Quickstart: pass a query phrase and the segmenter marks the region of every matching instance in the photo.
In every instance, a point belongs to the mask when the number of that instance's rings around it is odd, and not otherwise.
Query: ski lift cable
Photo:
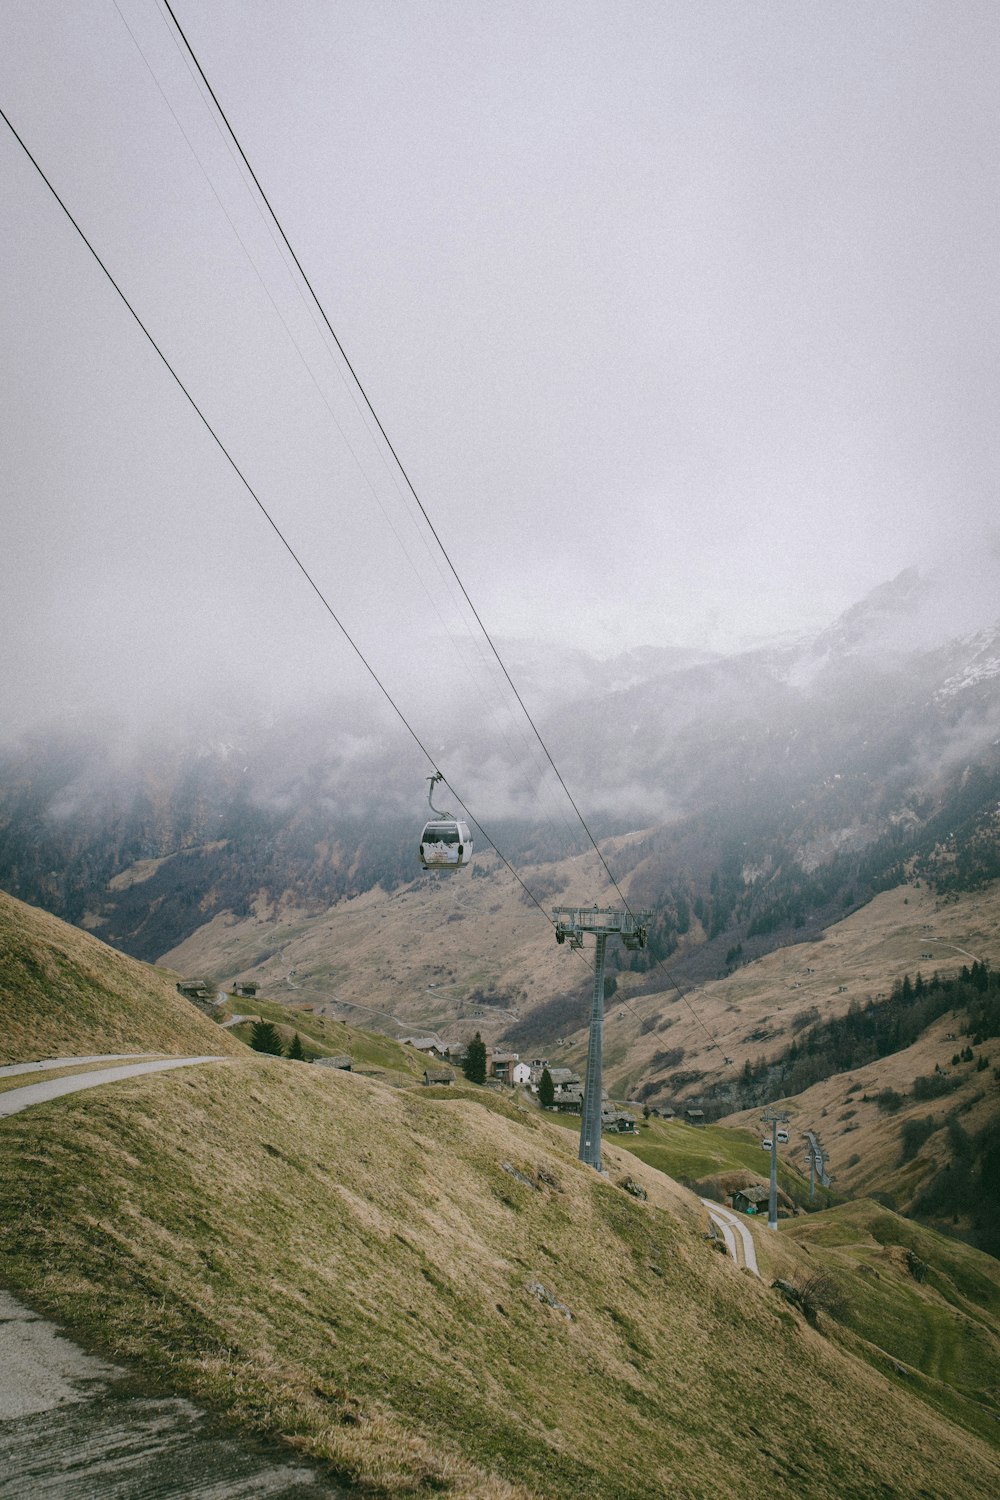
[[[522,712],[600,861],[609,880],[628,911],[628,904],[576,801],[571,793],[460,576],[443,541],[386,431],[313,286],[230,122],[169,0],[160,0],[171,19],[240,156],[306,287],[401,476],[438,548]]]
[[[294,255],[286,239],[278,240],[270,223],[276,225],[283,237],[283,232],[264,193],[243,152],[220,105],[204,74],[186,37],[169,5],[165,5],[174,23],[174,27],[170,27],[162,17],[162,10],[157,10],[169,36],[186,68],[200,95],[204,98],[202,90],[206,90],[217,111],[211,111],[205,100],[205,105],[214,127],[225,145],[226,149],[237,167],[240,178],[249,193],[250,199],[270,238],[288,272],[289,280],[306,312],[324,342],[324,347],[327,347],[327,338],[331,335],[343,362],[348,363],[348,367],[351,371],[352,382],[347,380],[339,361],[334,364],[334,368],[351,400],[352,404],[366,427],[384,469],[403,504],[414,527],[414,531],[423,546],[429,560],[441,580],[450,590],[454,585],[454,579],[461,584],[448,558],[448,567],[452,567],[450,572],[442,564],[441,559],[445,554],[437,537],[438,545],[435,549],[427,538],[427,525],[421,525],[416,516],[409,511],[409,502],[406,496],[406,490],[400,484],[399,477],[400,467],[397,458],[395,467],[385,458],[384,445],[388,441],[383,432],[384,443],[379,443],[378,438],[372,428],[372,422],[373,416],[378,421],[363,389],[357,381],[357,377],[343,354],[343,350],[328,324],[311,287],[309,287],[310,296],[306,297],[301,290],[301,281],[309,285],[300,267],[297,268],[301,275],[296,276],[288,255]],[[304,352],[303,348],[283,315],[261,272],[244,238],[241,234],[215,186],[192,140],[167,96],[138,38],[118,5],[118,0],[114,0],[115,8],[135,47],[163,100],[180,132],[201,172],[208,186],[234,235],[251,269],[269,302],[287,335],[303,367],[310,379],[327,411],[355,462],[363,480],[372,495],[388,526],[396,539],[414,574],[430,601],[430,605],[441,623],[442,629],[449,639],[459,660],[472,682],[485,711],[493,721],[499,736],[515,758],[517,752],[498,716],[495,704],[488,699],[486,692],[468,658],[463,658],[463,649],[459,639],[442,614],[435,592],[428,588],[415,559],[391,516],[384,504],[373,479],[367,470],[339,419],[331,406],[330,401],[319,383],[318,379]],[[516,717],[511,708],[511,724],[519,735],[520,743],[538,770],[546,778],[547,772],[543,762],[539,759],[535,745],[523,729],[523,721]],[[496,669],[495,665],[481,644],[484,634],[483,626],[477,617],[479,632],[473,630],[467,618],[465,622],[465,630],[483,666],[492,676]],[[558,802],[549,801],[550,810],[554,811],[558,810],[558,816],[564,826],[565,831],[570,832],[570,823],[567,816],[558,809]],[[256,187],[256,193],[253,193],[246,178],[245,172],[249,172],[251,178]],[[227,135],[219,128],[218,114],[225,122]],[[359,389],[364,398],[365,406],[358,405],[357,393]],[[270,219],[261,211],[261,199],[265,202]],[[178,46],[177,37],[179,33],[183,40],[185,51]],[[240,157],[235,156],[231,142],[235,142],[240,153]],[[317,307],[324,318],[324,324],[321,324],[316,316]],[[463,588],[466,606],[471,606],[468,596]],[[456,597],[456,603],[462,606],[462,600]],[[192,60],[198,72],[194,72],[191,65]],[[417,499],[417,504],[421,503],[412,491],[412,498]]]
[[[340,357],[334,366],[353,405],[372,439],[373,446],[391,482],[417,531],[431,564],[442,581],[449,591],[453,591],[455,585],[459,586],[460,595],[456,595],[456,602],[460,608],[460,613],[464,608],[474,620],[479,630],[474,630],[468,618],[465,619],[466,633],[474,646],[481,664],[499,687],[504,688],[504,678],[513,689],[513,684],[501,659],[480,618],[453,564],[430,520],[417,493],[393,448],[375,410],[357,376],[337,337],[313,288],[303,269],[283,227],[276,215],[252,167],[236,135],[211,86],[187,37],[177,20],[177,16],[167,0],[160,0],[160,19],[164,10],[169,13],[172,23],[172,27],[163,19],[163,23],[189,74],[203,99],[206,94],[214,106],[214,110],[208,110],[211,120],[237,168],[241,178],[249,191],[251,182],[257,193],[250,192],[250,199],[255,207],[256,212],[267,230],[268,235],[279,253],[291,279],[295,292],[309,315],[310,319],[324,340],[324,344],[329,338]],[[523,717],[516,715],[510,708],[511,722],[519,734],[520,743],[537,770],[541,772],[541,777],[546,778],[549,772],[543,759],[538,756],[537,744],[541,744],[541,748],[546,748],[541,742],[541,737],[531,720],[515,689],[514,694],[517,698]],[[454,633],[442,617],[436,598],[427,587],[420,572],[406,549],[405,544],[393,528],[394,533],[402,546],[418,580],[429,598],[446,634],[450,639],[457,655],[462,659],[462,653]],[[516,753],[496,714],[495,709],[487,701],[486,696],[468,660],[462,663],[474,683],[485,709],[493,719],[499,734],[512,753]],[[571,840],[570,821],[565,813],[558,809],[558,801],[548,798],[550,810],[555,813]],[[366,481],[376,498],[383,515],[385,510],[369,475],[364,474]],[[528,718],[528,722],[535,731],[535,736],[533,740],[523,728],[523,718]],[[360,460],[337,422],[337,424],[357,463],[361,466]],[[432,546],[427,538],[427,530],[433,535],[436,546]],[[489,644],[490,652],[484,651],[482,643],[485,638]],[[555,765],[546,750],[546,755],[551,767],[555,771]],[[395,462],[390,463],[385,455],[386,448]],[[411,500],[418,508],[418,513],[412,513],[411,506]],[[303,296],[303,283],[309,292],[309,296]],[[345,377],[344,366],[348,369],[351,380]],[[225,125],[225,133],[219,125],[219,117]],[[261,201],[267,210],[267,217],[261,209]],[[503,679],[498,674],[498,664],[504,674]],[[279,231],[280,240],[274,235],[274,227]],[[364,405],[358,403],[358,392],[363,399]],[[183,50],[177,40],[178,35],[183,42]],[[447,561],[447,567],[442,567],[442,557]],[[400,482],[400,474],[405,482],[405,488]],[[202,172],[206,171],[203,164],[199,162]],[[237,233],[237,238],[243,246],[243,241]],[[244,245],[244,250],[249,258],[249,253]],[[238,156],[231,148],[235,146]],[[580,812],[574,807],[578,818]],[[192,153],[197,155],[192,146]],[[564,785],[561,790],[567,790]],[[207,101],[204,106],[208,108]]]
[[[428,600],[502,741],[516,760],[517,752],[482,684],[463,654],[458,638],[443,616],[436,594],[428,588],[406,542],[384,504],[372,479],[322,387],[302,345],[283,314],[243,235],[229,212],[196,147],[158,78],[148,57],[118,2],[114,0],[116,10],[163,101],[216,202],[316,391],[351,455],[360,474]],[[260,208],[258,198],[250,191],[250,199],[280,254],[291,283],[327,348],[326,337],[312,304],[302,293],[300,279],[295,276],[284,250]],[[425,529],[411,517],[415,533],[443,582],[452,583],[441,564],[440,556],[429,544]],[[164,20],[165,28],[201,94],[201,87],[184,52],[178,46],[175,33]],[[403,492],[379,445],[374,444],[398,494],[403,498]],[[239,164],[226,137],[219,129],[215,114],[209,111],[210,118],[238,168]],[[488,662],[480,642],[466,623],[466,629],[483,663]],[[344,382],[355,407],[364,420],[365,415],[348,383]],[[519,725],[522,746],[534,749]],[[240,168],[240,180],[250,189]],[[343,381],[343,372],[338,364],[335,368]],[[372,436],[370,423],[366,421],[366,428]]]
[[[173,23],[230,137],[286,247],[333,342],[352,378],[406,486],[419,510],[525,718],[594,850],[611,884],[629,915],[635,916],[588,824],[559,769],[466,588],[443,541],[386,431],[307,274],[196,54],[169,0],[161,0]],[[719,1051],[718,1042],[702,1018],[698,1015],[687,996],[661,960],[657,958],[656,963],[707,1036],[713,1049]]]
[[[435,765],[434,758],[361,650],[298,554],[248,480],[100,255],[1,105],[0,117],[98,265],[180,391],[275,535],[319,601],[430,765]],[[514,866],[498,847],[480,822],[476,819],[451,783],[446,782],[460,806],[550,925],[555,924]]]

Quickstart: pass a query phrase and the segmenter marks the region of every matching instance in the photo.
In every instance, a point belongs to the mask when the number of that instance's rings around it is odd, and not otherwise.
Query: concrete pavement
[[[161,1059],[75,1074],[57,1079],[53,1079],[0,1093],[0,1120],[42,1102],[124,1078],[216,1061],[226,1061],[222,1056],[199,1056],[195,1057]],[[66,1059],[51,1066],[66,1066],[82,1059]]]

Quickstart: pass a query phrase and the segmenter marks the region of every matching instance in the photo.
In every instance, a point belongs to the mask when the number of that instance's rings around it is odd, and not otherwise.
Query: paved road
[[[349,1493],[326,1479],[318,1468],[223,1430],[189,1401],[147,1389],[134,1374],[88,1355],[11,1296],[0,1291],[0,1500],[211,1500],[333,1500]]]
[[[163,1059],[80,1073],[57,1079],[53,1079],[0,1093],[0,1118],[6,1117],[48,1100],[124,1078],[227,1059],[217,1056],[199,1056],[193,1057]],[[71,1064],[82,1059],[65,1059],[63,1065]]]
[[[736,1265],[740,1264],[735,1235],[732,1228],[717,1212],[713,1207],[709,1206],[708,1212],[710,1220],[721,1233],[729,1254]]]
[[[735,1234],[739,1234],[742,1245],[743,1264],[760,1278],[760,1273],[753,1236],[745,1223],[737,1214],[708,1199],[702,1198],[702,1203],[708,1209],[710,1218],[716,1223],[722,1232],[728,1248],[736,1264],[740,1264],[735,1238]]]
[[[60,1058],[52,1058],[41,1061],[0,1066],[0,1078],[10,1077],[33,1072],[49,1071],[68,1066],[91,1063],[121,1061],[135,1061],[162,1055],[150,1052],[143,1053],[113,1054]]]
[[[0,1292],[0,1500],[138,1500],[307,1500],[333,1500],[349,1493],[326,1479],[317,1468],[220,1429],[207,1415],[184,1399],[148,1390],[134,1374],[89,1356],[7,1293]],[[0,1094],[0,1116],[11,1115],[41,1101],[123,1078],[224,1059],[212,1057],[164,1058],[134,1064],[127,1055],[60,1059],[4,1067],[3,1075],[50,1070],[77,1063],[118,1061],[121,1065],[40,1082]]]

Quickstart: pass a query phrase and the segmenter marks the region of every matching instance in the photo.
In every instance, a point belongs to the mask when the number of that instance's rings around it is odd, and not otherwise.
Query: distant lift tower
[[[768,1229],[776,1230],[778,1226],[777,1213],[777,1160],[778,1126],[786,1124],[789,1118],[788,1114],[771,1106],[764,1110],[762,1117],[770,1132],[771,1170],[770,1175]]]
[[[608,936],[619,936],[627,949],[634,951],[646,947],[647,927],[651,912],[635,914],[611,909],[600,909],[596,907],[563,907],[552,910],[556,939],[560,944],[569,939],[571,947],[582,948],[584,933],[596,934],[593,999],[583,1103],[579,1158],[601,1172],[602,1065],[603,1045],[605,952]]]

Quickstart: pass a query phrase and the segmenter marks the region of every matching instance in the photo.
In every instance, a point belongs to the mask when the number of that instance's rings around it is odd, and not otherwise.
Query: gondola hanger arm
[[[444,781],[443,773],[436,771],[433,775],[426,778],[430,782],[428,793],[428,802],[432,812],[440,819],[452,819],[454,815],[449,811],[443,811],[436,808],[433,803],[432,798],[434,787],[437,782]]]

